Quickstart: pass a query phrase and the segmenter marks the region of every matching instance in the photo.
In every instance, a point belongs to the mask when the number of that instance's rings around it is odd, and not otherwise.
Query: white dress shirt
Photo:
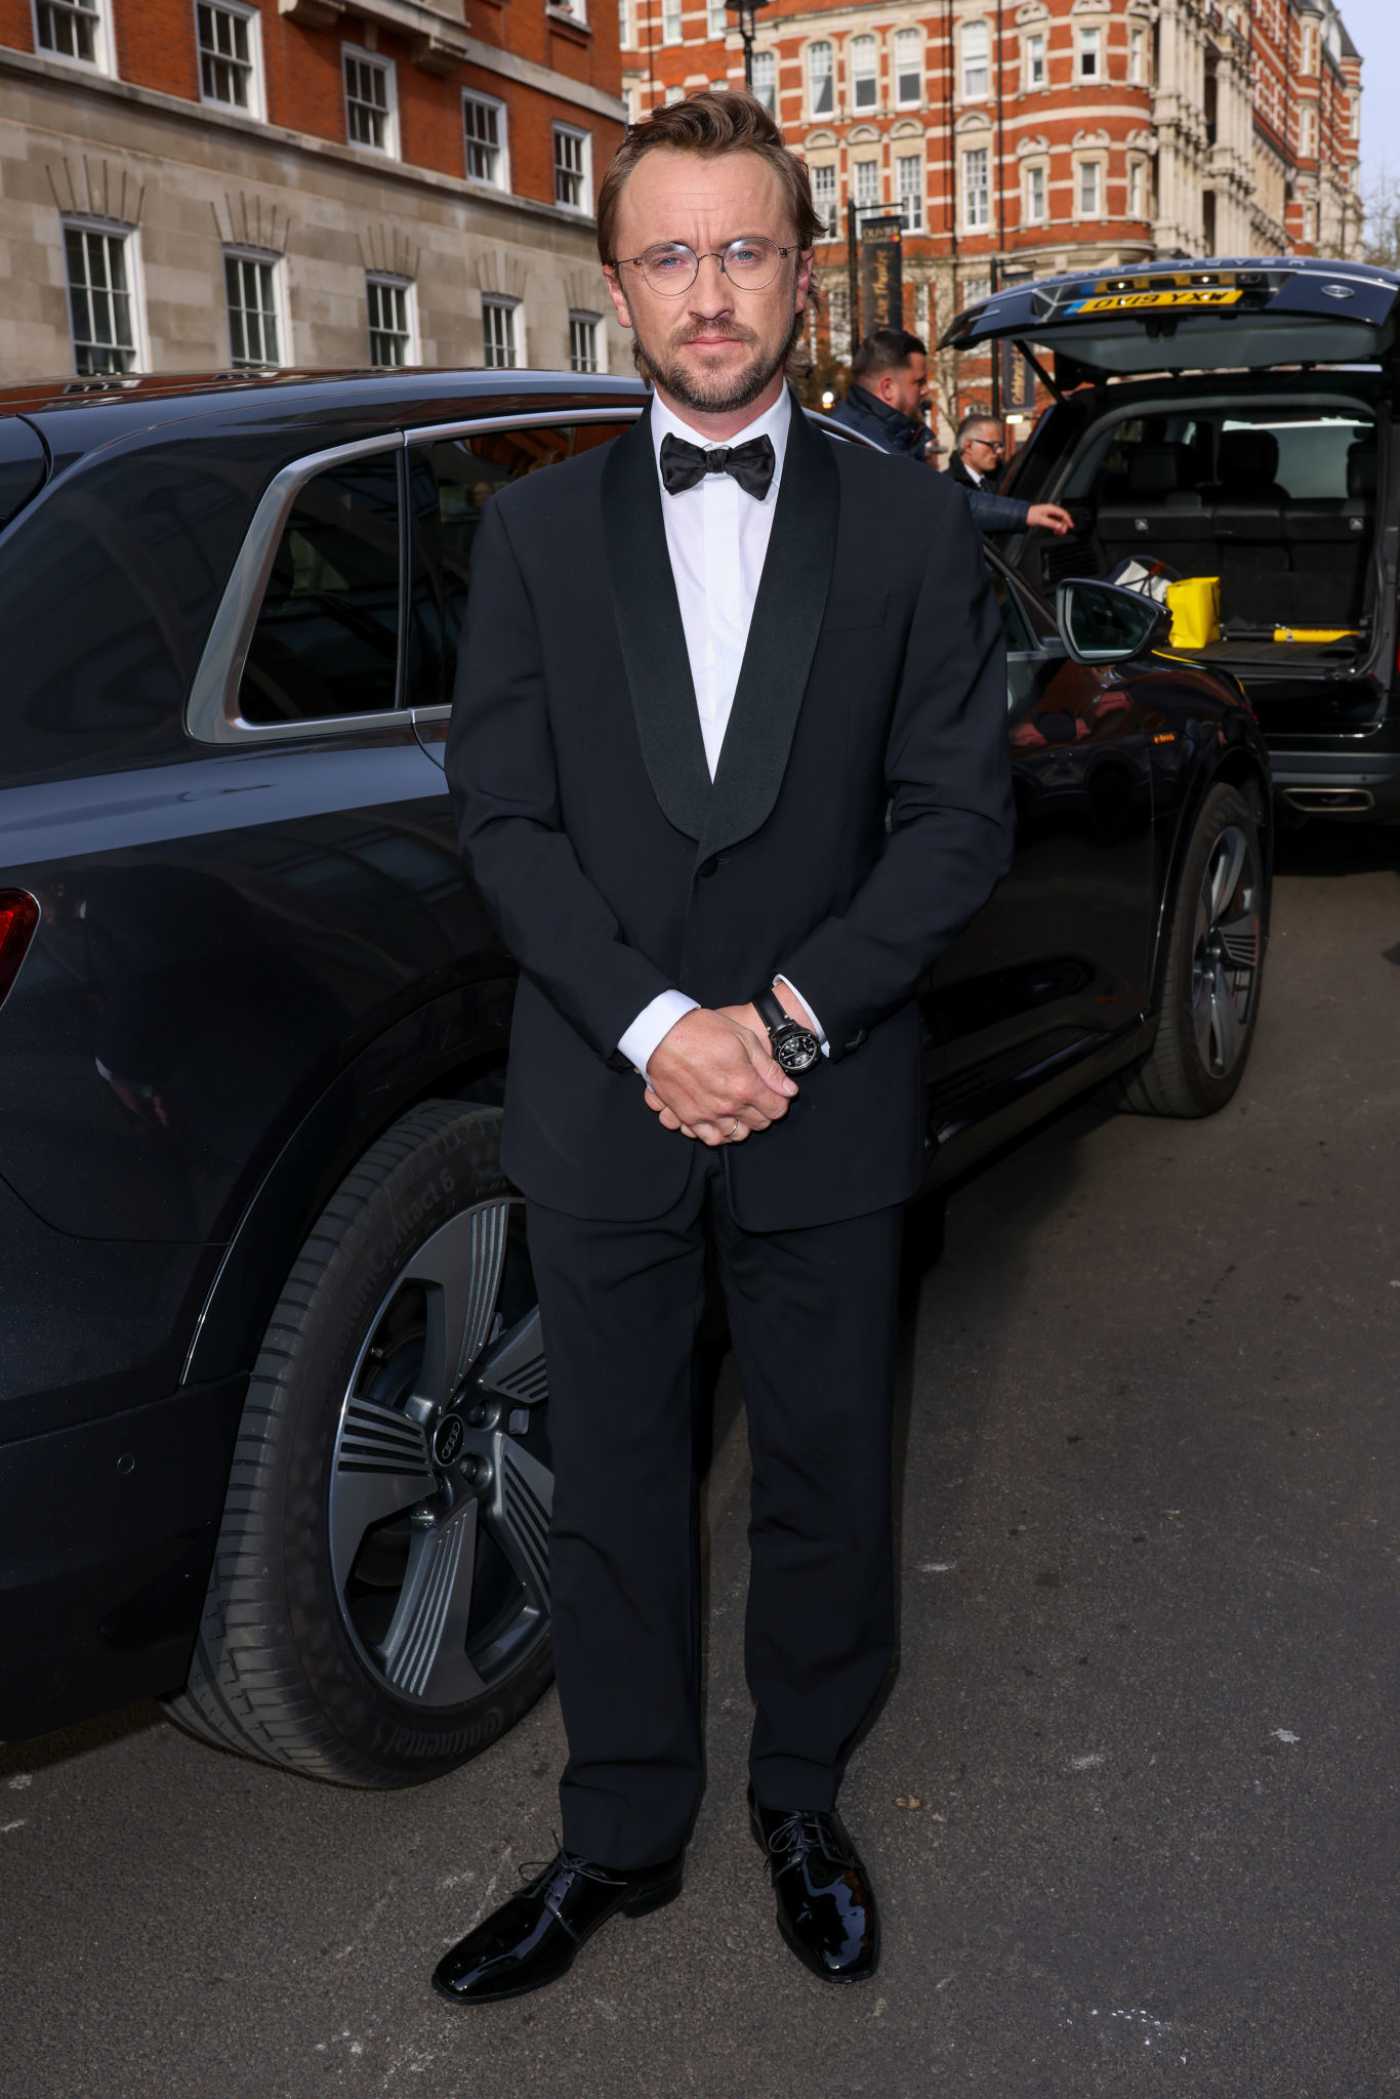
[[[766,434],[774,445],[775,471],[765,498],[750,496],[728,473],[708,473],[692,488],[673,495],[661,487],[661,503],[669,557],[678,599],[707,764],[713,781],[731,713],[776,509],[791,418],[791,397],[785,386],[774,405],[724,443],[732,449]],[[623,1034],[618,1047],[644,1078],[650,1057],[666,1033],[699,1002],[674,988],[656,996]],[[668,433],[707,451],[714,443],[689,427],[654,394],[649,422],[659,478],[661,441]]]

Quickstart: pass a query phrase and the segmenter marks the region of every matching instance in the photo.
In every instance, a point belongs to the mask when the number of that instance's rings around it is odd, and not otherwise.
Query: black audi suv
[[[1025,535],[1006,549],[1014,569],[1035,587],[1052,589],[1060,576],[1112,576],[1131,562],[1209,591],[1208,625],[1190,644],[1194,657],[1239,678],[1260,718],[1280,799],[1291,815],[1400,819],[1400,672],[1397,668],[1397,549],[1400,545],[1400,274],[1368,264],[1313,258],[1167,260],[1121,271],[1061,276],[1010,287],[956,317],[943,346],[967,352],[1016,343],[1054,397],[1008,475],[1008,493],[1067,506],[1076,531],[1058,542]]]
[[[179,1723],[211,1740],[324,1779],[392,1787],[448,1769],[510,1726],[548,1680],[549,1379],[516,1193],[499,1171],[498,1125],[515,971],[456,853],[442,760],[474,531],[500,486],[611,440],[644,406],[636,381],[538,373],[456,372],[150,379],[0,395],[0,626],[7,660],[0,770],[0,1733],[36,1732],[136,1695],[160,1694]],[[1199,1118],[1229,1101],[1254,1033],[1267,933],[1271,838],[1267,751],[1236,679],[1169,651],[1158,606],[1096,580],[1061,584],[1055,604],[988,555],[1009,646],[1007,725],[1020,829],[1014,870],[923,988],[931,1188],[1077,1092],[1115,1076],[1136,1109]]]

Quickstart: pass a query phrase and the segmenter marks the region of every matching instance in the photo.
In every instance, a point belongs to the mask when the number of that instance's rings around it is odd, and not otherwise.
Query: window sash
[[[500,105],[472,94],[463,96],[463,117],[467,177],[498,187],[503,186],[502,109]]]
[[[813,200],[819,218],[828,237],[835,237],[837,213],[837,171],[834,165],[827,164],[815,166],[810,170]]]
[[[398,369],[408,364],[412,355],[413,335],[409,285],[404,282],[370,276],[366,280],[369,326],[370,360],[375,368]]]
[[[985,99],[990,91],[990,39],[986,24],[973,23],[963,29],[961,49],[961,94],[964,99]]]
[[[662,40],[667,43],[678,42],[682,36],[682,0],[663,0],[662,11]]]
[[[570,349],[570,367],[576,373],[597,373],[601,368],[598,349],[600,317],[591,314],[571,313],[569,319]]]
[[[753,58],[753,91],[756,97],[772,114],[776,114],[777,98],[777,67],[776,54],[770,50],[755,52]]]
[[[879,200],[879,162],[871,159],[853,161],[852,166],[855,203],[860,207],[875,205]]]
[[[1047,76],[1047,52],[1046,39],[1042,33],[1027,36],[1025,57],[1026,73],[1026,84],[1031,87],[1044,86]]]
[[[990,226],[990,149],[985,147],[966,149],[963,155],[964,226],[970,229],[980,229]]]
[[[856,109],[871,109],[878,104],[878,56],[876,40],[873,36],[860,35],[852,39],[848,48],[852,91],[852,107]]]
[[[275,261],[225,252],[225,283],[233,366],[280,366],[281,352]]]
[[[1145,219],[1148,215],[1147,163],[1136,161],[1129,164],[1128,184],[1129,196],[1129,216],[1138,219]]]
[[[728,26],[725,0],[707,0],[707,27],[711,37],[719,38],[726,34]]]
[[[1102,168],[1099,162],[1085,162],[1080,164],[1078,172],[1078,203],[1080,216],[1102,216]]]
[[[919,31],[901,30],[896,33],[894,41],[895,98],[897,105],[906,106],[921,102],[924,82],[922,38]]]
[[[1078,59],[1078,74],[1081,79],[1100,79],[1102,72],[1102,35],[1098,29],[1084,29],[1079,32]]]
[[[518,356],[515,302],[488,297],[483,300],[483,325],[484,363],[489,368],[517,368]]]
[[[351,142],[387,152],[390,146],[392,110],[388,65],[347,52],[344,56],[347,132]]]
[[[101,64],[103,56],[102,39],[103,23],[101,0],[38,0],[36,11],[37,43],[40,50],[93,65]]]
[[[256,107],[255,65],[250,18],[240,12],[217,4],[215,0],[201,0],[196,10],[201,89],[204,99],[251,113]]]
[[[810,109],[814,115],[828,115],[834,112],[834,95],[833,46],[827,42],[819,42],[808,47],[807,64]]]
[[[902,208],[905,232],[922,232],[924,225],[925,166],[923,153],[896,156],[896,188]]]
[[[588,203],[586,141],[582,134],[556,127],[554,131],[554,187],[556,204],[573,209],[585,209]]]
[[[64,228],[72,337],[77,375],[82,376],[127,372],[134,369],[138,350],[135,315],[127,258],[128,235],[66,224]]]
[[[1033,223],[1043,223],[1047,216],[1047,171],[1043,165],[1037,164],[1026,168],[1024,175],[1024,207],[1027,220]]]

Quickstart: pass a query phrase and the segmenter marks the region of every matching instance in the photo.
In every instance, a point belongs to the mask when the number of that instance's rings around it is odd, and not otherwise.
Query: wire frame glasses
[[[738,237],[721,249],[701,256],[684,243],[657,243],[635,258],[619,258],[619,263],[638,268],[650,289],[663,296],[678,296],[689,290],[698,277],[700,262],[712,253],[728,281],[737,288],[757,292],[772,286],[786,258],[797,250],[791,246],[781,246],[764,237]]]

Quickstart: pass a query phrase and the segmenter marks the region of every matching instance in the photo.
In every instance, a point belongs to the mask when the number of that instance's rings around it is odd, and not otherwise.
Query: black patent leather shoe
[[[776,1899],[779,1931],[790,1948],[812,1972],[828,1982],[849,1983],[869,1979],[877,1970],[879,1954],[879,1919],[874,1894],[861,1859],[841,1821],[833,1812],[776,1810],[760,1806],[749,1791],[750,1822],[755,1839],[766,1854]]]
[[[543,1871],[463,1938],[438,1965],[433,1978],[434,1989],[456,2005],[492,2003],[528,1994],[563,1977],[584,1943],[616,1913],[637,1918],[663,1906],[682,1892],[684,1854],[662,1864],[637,1871],[612,1871],[562,1849]]]

